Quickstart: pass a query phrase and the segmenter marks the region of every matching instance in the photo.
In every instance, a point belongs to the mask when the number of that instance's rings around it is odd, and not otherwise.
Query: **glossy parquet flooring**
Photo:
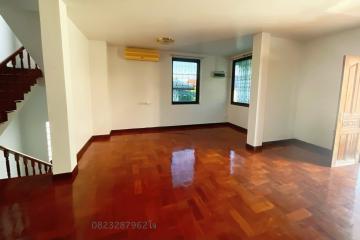
[[[173,239],[257,239],[265,240],[274,239],[337,239],[360,239],[360,180],[358,166],[352,166],[333,169],[310,163],[326,161],[325,157],[298,146],[283,146],[268,148],[259,153],[252,153],[245,150],[245,135],[227,127],[114,136],[109,141],[93,142],[79,163],[79,173],[74,182],[53,182],[48,177],[38,178],[28,183],[10,184],[2,186],[0,204],[0,239],[164,239],[168,240]],[[145,222],[151,221],[151,230],[149,223],[145,229]]]

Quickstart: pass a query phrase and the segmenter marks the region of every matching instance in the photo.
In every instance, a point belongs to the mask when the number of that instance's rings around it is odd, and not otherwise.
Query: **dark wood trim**
[[[332,150],[319,146],[309,143],[303,141],[298,139],[286,139],[282,140],[272,141],[267,142],[263,142],[263,148],[269,148],[282,146],[291,145],[296,145],[300,147],[305,148],[310,151],[311,151],[325,155],[327,155],[331,156],[332,154]]]
[[[18,55],[24,51],[22,50],[26,50],[25,49],[23,46],[21,47],[8,57],[0,63],[0,68],[2,68],[6,67],[7,64]]]
[[[172,101],[172,105],[188,105],[195,104],[199,104],[199,100],[195,101],[189,102],[176,102]]]
[[[88,140],[80,150],[78,151],[77,156],[77,161],[78,163],[81,159],[83,155],[87,150],[89,146],[90,146],[92,142],[97,141],[106,141],[110,140],[110,134],[106,134],[108,135],[95,135],[89,138]]]
[[[257,146],[255,147],[248,144],[246,144],[247,149],[254,151],[259,151],[276,147],[278,147],[290,145],[295,145],[317,153],[323,154],[331,156],[332,154],[332,150],[325,148],[309,143],[296,139],[286,139],[282,140],[278,140],[274,141],[263,142],[262,146]]]
[[[290,145],[295,143],[295,139],[285,139],[281,140],[277,140],[273,141],[263,142],[262,146],[264,147],[262,148],[269,148],[283,146]]]
[[[247,134],[247,129],[234,124],[229,122],[225,123],[228,125],[226,126],[233,128],[233,129],[243,133]]]
[[[292,143],[295,145],[300,146],[298,147],[303,147],[311,151],[319,153],[325,155],[332,156],[332,150],[319,146],[309,143],[303,141],[298,139],[292,139]]]
[[[228,122],[221,122],[219,123],[215,123],[197,124],[187,125],[167,126],[155,127],[145,128],[125,129],[116,130],[112,130],[110,134],[113,135],[137,134],[144,133],[152,133],[168,131],[169,131],[189,130],[194,129],[213,128],[218,127],[224,127],[228,126]]]
[[[231,100],[231,104],[234,105],[245,107],[249,107],[249,104],[243,103],[233,102],[235,101]]]
[[[77,155],[77,162],[79,162],[83,155],[91,144],[91,141],[92,143],[94,137],[93,136],[88,139],[88,140],[78,152]]]
[[[263,147],[261,146],[253,146],[249,144],[246,144],[246,149],[253,152],[261,152]]]
[[[200,66],[201,62],[200,59],[188,58],[173,57],[172,60],[172,86],[171,97],[171,101],[173,105],[190,104],[200,104]],[[196,99],[195,101],[187,102],[174,102],[173,99],[173,92],[174,88],[173,83],[174,83],[173,74],[173,65],[174,61],[190,62],[197,63],[197,71],[196,90]]]
[[[111,135],[109,134],[105,134],[107,135],[96,135],[92,136],[92,142],[97,141],[109,141],[111,137]]]
[[[245,103],[235,102],[233,100],[234,94],[234,90],[235,72],[235,66],[236,62],[249,59],[252,59],[252,55],[248,56],[247,56],[236,59],[233,60],[232,64],[232,68],[231,85],[231,99],[230,103],[233,105],[241,106],[245,107],[249,107],[249,104]]]

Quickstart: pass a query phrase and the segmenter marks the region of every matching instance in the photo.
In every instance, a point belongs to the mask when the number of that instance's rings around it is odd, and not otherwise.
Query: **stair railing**
[[[35,61],[31,57],[27,50],[23,47],[21,47],[0,63],[0,124],[4,122],[8,121],[8,113],[12,111],[16,110],[16,103],[24,99],[24,95],[31,90],[31,86],[36,85],[38,78],[43,76],[42,72],[39,68]]]
[[[17,176],[13,176],[16,177],[20,177],[37,175],[48,174],[52,174],[52,164],[38,159],[27,155],[16,151],[2,146],[0,146],[0,151],[3,151],[3,153],[5,160],[7,174],[8,178],[12,178],[11,173],[11,164],[10,160],[14,160],[16,164],[16,168]],[[13,156],[13,159],[10,158],[10,156]]]
[[[30,55],[24,47],[21,47],[7,58],[5,60],[0,63],[0,70],[6,68],[10,68],[10,67],[14,69],[16,68],[25,69],[39,69],[38,65],[34,62],[30,56]],[[33,64],[33,68],[32,66]]]

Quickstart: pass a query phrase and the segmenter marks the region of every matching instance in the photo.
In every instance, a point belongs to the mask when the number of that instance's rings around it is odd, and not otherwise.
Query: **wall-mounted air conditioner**
[[[124,53],[124,55],[125,59],[129,60],[146,61],[151,61],[158,62],[160,58],[160,55],[158,51],[153,49],[149,49],[133,48],[127,47],[129,48],[125,48]]]
[[[214,71],[213,73],[213,77],[216,78],[224,78],[226,76],[224,71]]]

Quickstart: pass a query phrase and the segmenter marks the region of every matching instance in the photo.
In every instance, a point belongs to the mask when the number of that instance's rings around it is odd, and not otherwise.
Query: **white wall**
[[[161,53],[160,62],[150,62],[130,61],[123,58],[123,48],[113,47],[108,47],[108,53],[109,75],[109,84],[111,101],[112,123],[112,129],[123,129],[194,124],[224,122],[226,121],[226,112],[227,80],[224,78],[213,78],[211,75],[212,71],[219,70],[227,71],[227,66],[228,62],[224,57],[204,56],[201,61],[200,86],[200,104],[180,105],[171,105],[171,87],[172,81],[171,70],[171,54],[166,52]]]
[[[70,57],[71,61],[70,63],[71,75],[71,85],[72,97],[71,102],[72,120],[75,127],[71,135],[74,140],[74,150],[73,154],[76,154],[90,138],[93,134],[92,123],[92,108],[90,70],[90,60],[89,47],[90,49],[89,41],[85,36],[74,24],[69,18],[68,20],[68,29]]]
[[[19,151],[23,151],[23,147],[21,139],[21,131],[20,122],[18,117],[15,117],[9,124],[0,137],[0,145]]]
[[[45,87],[43,81],[39,81],[39,83],[31,89],[31,97],[26,101],[21,109],[17,114],[17,118],[20,122],[22,147],[22,152],[26,154],[45,161],[48,161],[47,142],[45,125],[48,118],[46,96]]]
[[[111,129],[111,120],[110,101],[108,81],[108,65],[107,50],[107,46],[106,42],[102,41],[90,41],[90,54],[90,68],[91,88],[92,108],[93,130],[93,135],[105,135],[110,133]]]
[[[302,46],[299,42],[283,38],[271,36],[270,45],[270,50],[268,66],[268,80],[265,105],[266,103],[265,111],[263,139],[264,142],[293,138],[294,120],[296,104],[296,84],[300,74],[300,65],[303,60],[301,54]]]
[[[227,110],[227,121],[231,123],[246,129],[248,128],[248,107],[240,106],[229,104]],[[230,101],[230,98],[227,100]]]
[[[47,120],[47,112],[45,94],[45,89],[43,83],[39,83],[32,87],[30,92],[24,95],[24,100],[18,103],[16,111],[8,113],[8,121],[4,123],[0,124],[2,131],[0,134],[0,145],[7,147],[26,154],[31,155],[45,161],[48,161],[45,123]]]
[[[359,42],[360,36],[360,28],[355,30],[347,31],[319,38],[306,42],[303,50],[302,61],[303,64],[299,82],[297,88],[297,100],[295,120],[295,137],[301,140],[321,146],[330,149],[332,148],[338,104],[340,90],[343,61],[344,55],[355,55],[360,56],[360,46]]]
[[[0,36],[1,40],[0,49],[0,62],[4,60],[18,49],[20,44],[16,37],[0,14]]]

